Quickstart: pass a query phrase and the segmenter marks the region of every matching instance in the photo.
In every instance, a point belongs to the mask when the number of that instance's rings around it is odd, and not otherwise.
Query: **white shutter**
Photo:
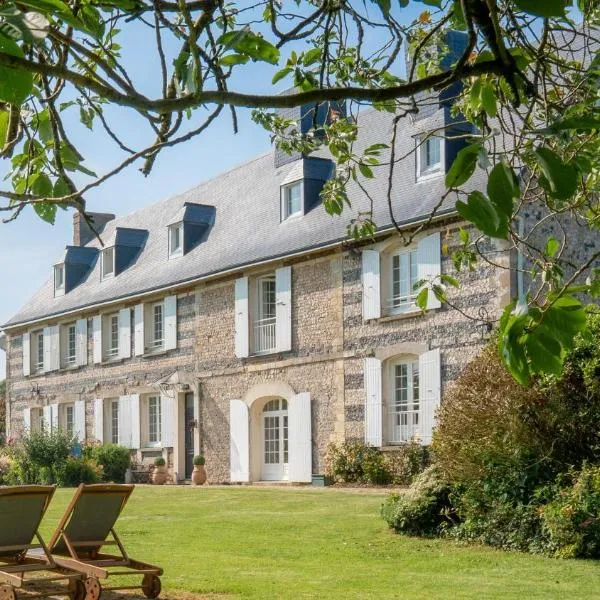
[[[440,349],[437,348],[419,355],[419,396],[421,406],[419,424],[421,443],[428,446],[432,440],[432,433],[435,422],[435,414],[440,402],[441,388],[440,359]]]
[[[165,448],[173,447],[175,440],[175,399],[165,395],[161,395],[161,438],[162,446]]]
[[[235,353],[237,357],[247,357],[249,354],[249,313],[248,290],[248,277],[243,277],[236,280],[235,285]]]
[[[296,394],[288,404],[289,466],[289,479],[293,482],[312,482],[312,444],[311,401],[309,392]]]
[[[58,325],[50,327],[51,333],[51,350],[50,369],[53,371],[60,369],[60,329]]]
[[[249,466],[249,420],[248,407],[243,400],[230,400],[230,460],[231,482],[248,482],[250,479]]]
[[[52,417],[52,409],[50,405],[48,405],[43,407],[42,412],[42,428],[47,432],[51,431]]]
[[[173,295],[174,296],[169,296],[164,299],[164,305],[165,347],[166,350],[175,349],[177,348],[177,296]]]
[[[74,403],[74,435],[77,436],[79,441],[84,441],[86,438],[86,406],[84,400],[79,400]]]
[[[102,319],[101,315],[96,315],[98,316],[93,317],[93,361],[96,365],[102,362]]]
[[[287,266],[276,269],[276,348],[279,352],[292,350],[292,299],[291,288],[292,284],[291,275],[291,267]]]
[[[135,306],[134,319],[134,336],[135,356],[140,356],[144,354],[145,350],[144,323],[144,304],[139,304]]]
[[[59,403],[54,403],[50,405],[51,426],[51,430],[54,434],[59,428]]]
[[[29,376],[31,372],[31,338],[30,333],[24,333],[22,337],[22,362],[23,376]]]
[[[87,318],[76,320],[76,364],[79,366],[86,366],[88,361],[87,340],[87,331],[88,325]]]
[[[418,273],[418,280],[424,279],[439,284],[440,282],[439,277],[441,273],[441,256],[440,233],[437,232],[422,239],[418,244],[417,251]],[[439,308],[441,304],[431,289],[429,289],[427,307],[427,309]]]
[[[104,439],[104,403],[103,399],[99,398],[94,400],[94,415],[93,434],[95,439],[102,443],[103,443]]]
[[[23,431],[28,434],[31,430],[31,408],[27,407],[23,409]]]
[[[120,310],[118,319],[119,325],[119,345],[118,349],[119,353],[119,358],[129,358],[131,355],[131,312],[129,308]]]
[[[131,403],[130,401],[131,395],[119,396],[118,407],[118,444],[130,448],[132,447],[132,430],[131,426],[132,422],[131,417]]]
[[[365,399],[365,443],[379,448],[382,444],[382,413],[383,415],[382,398],[381,361],[373,357],[368,357],[364,359],[364,377]]]
[[[43,354],[44,358],[43,363],[43,372],[48,372],[51,370],[52,358],[52,341],[51,343],[52,327],[45,327],[43,330]]]
[[[363,310],[363,319],[375,319],[381,317],[381,293],[380,270],[380,253],[375,250],[363,250],[362,255],[362,268],[363,300],[362,304]]]
[[[131,442],[130,448],[137,449],[141,447],[141,434],[140,411],[140,399],[139,395],[130,395],[130,420]]]

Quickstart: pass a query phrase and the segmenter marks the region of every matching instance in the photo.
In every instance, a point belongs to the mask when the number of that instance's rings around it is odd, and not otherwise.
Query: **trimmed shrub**
[[[580,472],[570,474],[561,479],[566,480],[562,485],[558,484],[554,499],[540,509],[540,515],[543,531],[547,538],[547,549],[556,556],[566,558],[600,558],[600,465],[592,466],[584,465]]]
[[[61,478],[60,485],[70,487],[74,487],[80,484],[88,484],[99,483],[102,479],[102,468],[95,461],[83,458],[70,457],[66,462]]]
[[[205,465],[205,457],[202,455],[196,455],[195,457],[194,455],[193,462],[194,466],[201,466]]]
[[[88,446],[84,452],[84,456],[94,460],[99,465],[102,467],[102,480],[106,482],[123,483],[125,480],[125,474],[131,463],[130,449],[114,444],[107,444],[105,445],[98,445]]]
[[[385,460],[386,468],[389,474],[391,482],[396,485],[410,485],[418,474],[423,472],[432,462],[432,454],[429,446],[424,446],[416,442],[412,441],[397,447],[394,451],[385,453]]]
[[[438,534],[452,522],[451,517],[452,511],[449,498],[452,488],[444,479],[439,468],[431,466],[416,477],[410,488],[402,494],[393,494],[386,500],[381,509],[382,516],[391,528],[398,532],[413,535],[421,535],[425,536]]]
[[[154,460],[154,466],[157,467],[162,467],[166,465],[166,462],[164,458],[163,457],[159,457]]]
[[[384,455],[379,449],[360,442],[345,442],[339,445],[331,443],[328,448],[327,461],[327,473],[333,480],[348,483],[382,484],[391,483],[391,475],[387,469]]]

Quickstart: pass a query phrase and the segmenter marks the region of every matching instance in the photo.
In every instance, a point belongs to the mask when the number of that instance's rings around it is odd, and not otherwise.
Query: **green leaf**
[[[503,161],[496,164],[492,170],[488,179],[487,192],[491,202],[501,216],[511,218],[513,211],[514,200],[519,197],[520,191],[518,181],[512,169]]]
[[[390,12],[391,8],[391,0],[374,0],[375,2],[380,8],[382,12],[385,16],[388,16]]]
[[[560,200],[566,200],[573,196],[577,189],[579,181],[579,174],[577,168],[573,165],[564,163],[554,152],[547,148],[542,147],[535,150],[536,159],[544,176],[541,183],[552,196]]]
[[[57,206],[55,204],[47,202],[37,202],[33,204],[33,208],[40,218],[49,223],[53,225],[54,224],[57,210]]]
[[[7,140],[6,139],[10,117],[9,111],[4,110],[0,110],[0,151],[5,144]]]
[[[60,176],[55,182],[53,187],[52,196],[56,198],[66,196],[71,194],[72,192],[71,188],[67,182]]]
[[[41,197],[51,197],[53,194],[53,186],[48,176],[44,173],[38,173],[33,175],[30,179],[31,190],[34,195]]]
[[[439,8],[441,7],[441,0],[417,0],[417,1],[427,5],[429,6],[433,6]]]
[[[428,296],[429,288],[425,287],[420,290],[420,291],[416,297],[415,302],[416,306],[423,311],[425,311],[427,307]]]
[[[459,281],[454,277],[450,275],[446,274],[442,274],[440,277],[441,282],[452,286],[453,287],[458,288],[459,286]]]
[[[31,92],[33,85],[33,75],[27,71],[0,66],[0,100],[18,106],[20,106]],[[24,58],[24,53],[15,41],[0,34],[0,52],[13,56]]]
[[[373,171],[370,167],[363,163],[359,163],[358,166],[360,171],[363,176],[370,179],[374,177]]]
[[[234,50],[240,54],[245,55],[256,61],[263,61],[272,64],[277,64],[279,59],[280,53],[278,49],[269,42],[264,39],[247,28],[244,29],[225,33],[219,38],[218,43],[226,47]]]
[[[547,257],[554,257],[558,251],[560,247],[560,242],[555,238],[551,236],[548,239],[545,246],[544,253]]]
[[[506,239],[508,232],[508,219],[504,216],[500,216],[491,201],[481,191],[474,191],[469,194],[467,204],[460,200],[456,202],[456,207],[459,214],[464,218],[475,225],[481,232],[492,237]]]
[[[491,83],[485,82],[482,86],[480,96],[481,105],[485,111],[489,116],[493,118],[497,116],[497,99],[496,94],[494,88]]]
[[[219,61],[219,64],[226,66],[230,66],[247,63],[250,59],[249,57],[244,55],[238,54],[231,54],[223,56]]]
[[[545,18],[556,17],[562,17],[566,16],[566,4],[565,0],[515,0],[515,4],[518,9],[532,15]]]
[[[291,73],[293,72],[293,68],[291,67],[285,67],[277,72],[273,77],[272,82],[272,84],[275,84],[286,77]]]
[[[565,118],[554,123],[545,131],[556,132],[566,130],[574,130],[587,131],[600,129],[600,117],[593,115],[586,116]]]
[[[447,188],[455,188],[465,183],[473,175],[477,161],[478,155],[481,149],[481,143],[473,143],[460,150],[458,153],[446,175],[445,182]]]

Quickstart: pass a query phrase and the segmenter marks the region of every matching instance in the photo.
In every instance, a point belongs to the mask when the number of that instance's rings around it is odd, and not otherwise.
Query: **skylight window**
[[[282,221],[283,221],[293,216],[302,214],[302,182],[299,181],[282,187],[282,206],[281,211]]]
[[[183,223],[178,223],[173,225],[169,226],[169,257],[171,258],[178,257],[183,255]]]
[[[65,267],[63,263],[59,265],[55,265],[54,270],[54,287],[55,295],[60,295],[64,294],[65,290]]]
[[[102,252],[102,279],[113,277],[115,272],[115,251],[114,247],[105,248]]]

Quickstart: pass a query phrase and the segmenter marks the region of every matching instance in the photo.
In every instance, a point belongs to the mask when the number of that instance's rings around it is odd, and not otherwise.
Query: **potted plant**
[[[163,457],[157,457],[154,462],[154,469],[152,475],[152,481],[154,484],[161,485],[165,484],[167,477],[167,471],[166,462]]]
[[[207,476],[205,468],[205,459],[203,455],[196,455],[193,460],[194,468],[192,474],[192,483],[195,485],[202,485],[206,482]]]

